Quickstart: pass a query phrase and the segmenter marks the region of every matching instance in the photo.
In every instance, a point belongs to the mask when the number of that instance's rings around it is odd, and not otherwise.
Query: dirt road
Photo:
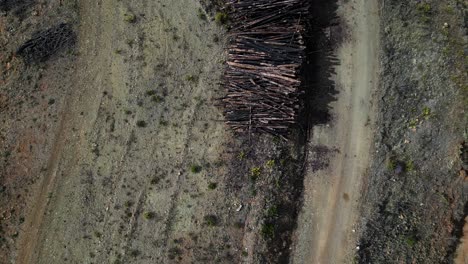
[[[346,32],[346,38],[337,51],[337,57],[340,64],[336,68],[335,82],[339,93],[337,100],[332,106],[332,112],[334,119],[329,125],[314,127],[309,148],[309,161],[328,159],[328,167],[315,171],[309,171],[305,178],[304,206],[299,217],[297,236],[293,257],[293,263],[333,264],[350,262],[356,246],[355,226],[357,218],[358,206],[362,184],[366,177],[372,140],[372,125],[374,117],[374,107],[372,95],[377,86],[379,64],[378,60],[379,36],[378,1],[352,0],[354,1],[340,1],[338,13],[342,20],[343,26]],[[323,149],[327,149],[326,154],[325,158]],[[314,151],[319,148],[323,151]]]

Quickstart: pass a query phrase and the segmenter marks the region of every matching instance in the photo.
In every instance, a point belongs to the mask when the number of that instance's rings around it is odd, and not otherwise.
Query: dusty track
[[[296,246],[294,252],[293,263],[333,264],[349,262],[356,246],[355,226],[358,215],[358,202],[368,166],[372,139],[372,125],[374,118],[374,107],[372,95],[377,86],[378,76],[379,23],[378,16],[378,1],[353,0],[355,1],[341,1],[338,13],[344,23],[343,28],[347,29],[345,40],[336,53],[340,64],[336,68],[335,82],[339,93],[337,100],[333,105],[332,114],[334,118],[330,125],[315,127],[312,132],[312,136],[310,144],[309,161],[328,159],[329,166],[325,169],[314,171],[309,171],[305,178],[304,206],[299,217]],[[323,152],[315,152],[316,147],[327,148],[329,157],[323,157]]]

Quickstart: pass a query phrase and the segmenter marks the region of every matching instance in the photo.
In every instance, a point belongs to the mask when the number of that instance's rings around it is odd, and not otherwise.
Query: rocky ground
[[[381,6],[382,50],[381,59],[382,63],[381,84],[378,94],[379,100],[379,112],[376,127],[373,161],[362,204],[363,211],[362,222],[364,231],[361,236],[357,261],[361,263],[451,263],[460,237],[468,200],[466,171],[466,150],[467,132],[466,122],[467,112],[466,29],[467,1],[385,1]]]

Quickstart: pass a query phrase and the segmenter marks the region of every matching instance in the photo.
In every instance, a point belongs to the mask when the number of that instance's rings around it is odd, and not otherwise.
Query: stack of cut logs
[[[302,93],[299,72],[305,56],[305,48],[302,36],[308,10],[307,0],[228,0],[232,11],[229,15],[231,26],[229,37],[227,65],[224,81],[227,92],[222,101],[225,108],[224,112],[226,123],[236,131],[247,132],[264,132],[283,137],[287,137],[291,127],[297,122],[298,112],[301,107],[300,98]]]

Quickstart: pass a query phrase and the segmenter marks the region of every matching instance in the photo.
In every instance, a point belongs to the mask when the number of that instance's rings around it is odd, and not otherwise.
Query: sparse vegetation
[[[431,14],[430,13],[432,9],[430,4],[429,3],[421,2],[423,3],[418,3],[417,6],[418,11],[425,15]]]
[[[155,185],[159,183],[160,179],[159,177],[153,177],[150,182],[151,185]]]
[[[387,169],[391,171],[394,171],[396,169],[397,163],[393,158],[389,158],[391,159],[388,159],[387,164]]]
[[[207,21],[207,17],[203,9],[201,8],[199,8],[198,11],[198,16],[200,19],[205,21],[206,19]]]
[[[94,231],[94,236],[97,238],[101,238],[102,237],[102,233],[101,233],[98,231]]]
[[[139,120],[139,122],[138,120],[136,124],[138,127],[142,127],[143,128],[147,126],[147,123],[144,121],[143,120]]]
[[[266,213],[266,217],[274,217],[278,216],[278,207],[275,205],[273,205],[268,208]]]
[[[216,226],[218,223],[218,218],[214,215],[206,215],[204,218],[204,223],[208,226]]]
[[[190,170],[192,173],[197,173],[201,172],[202,168],[200,165],[191,165]]]
[[[259,167],[255,167],[251,168],[251,179],[252,181],[256,181],[261,174],[261,168]]]
[[[246,157],[246,155],[244,151],[241,151],[238,155],[238,159],[240,160],[244,160]]]
[[[148,211],[143,213],[143,217],[148,220],[153,219],[155,217],[155,213],[154,212],[150,212]]]
[[[146,94],[147,96],[151,96],[156,95],[156,90],[150,90],[146,92]]]
[[[217,183],[214,183],[212,182],[208,184],[208,189],[213,190],[217,188]]]
[[[128,23],[135,23],[136,21],[136,15],[135,15],[131,13],[125,13],[124,16],[124,21]]]
[[[275,165],[275,160],[269,160],[266,162],[266,166],[270,168],[274,167]]]
[[[405,166],[405,170],[406,172],[410,172],[414,171],[414,162],[411,160],[410,160],[406,162]]]
[[[405,242],[409,247],[413,247],[417,242],[417,241],[416,237],[415,237],[411,235],[412,236],[408,236],[405,238]]]
[[[275,235],[275,228],[274,224],[270,223],[264,223],[261,228],[261,233],[264,238],[273,238]]]
[[[127,200],[126,202],[125,200],[124,206],[127,207],[127,208],[132,206],[133,204],[133,202],[129,200]]]
[[[135,249],[133,250],[131,250],[129,255],[132,257],[134,257],[134,258],[141,254],[141,252],[139,250]]]
[[[152,99],[150,99],[154,102],[159,103],[163,101],[164,99],[160,96],[152,96]]]
[[[225,25],[228,21],[228,17],[227,13],[222,12],[218,12],[217,14],[216,12],[215,18],[215,22],[219,25]]]
[[[188,75],[187,77],[186,75],[186,80],[190,82],[196,82],[198,79],[198,77],[194,75]]]
[[[431,115],[431,111],[432,112],[430,108],[426,106],[426,107],[423,108],[422,115],[425,119],[429,119]]]

